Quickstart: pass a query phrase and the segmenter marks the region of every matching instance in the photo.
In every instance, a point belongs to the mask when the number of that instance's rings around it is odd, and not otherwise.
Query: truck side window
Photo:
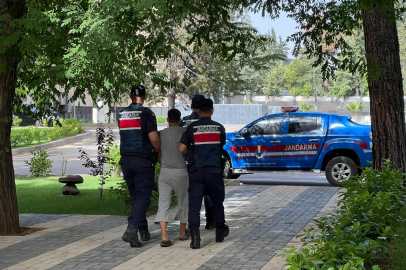
[[[282,117],[271,117],[273,118],[269,118],[263,119],[257,122],[250,127],[248,129],[248,134],[253,135],[276,135],[281,133],[281,130],[283,119]]]
[[[317,117],[303,116],[304,117],[298,116],[293,116],[289,118],[289,122],[288,133],[290,134],[295,133],[308,132],[316,130],[320,128],[321,126],[321,117]]]

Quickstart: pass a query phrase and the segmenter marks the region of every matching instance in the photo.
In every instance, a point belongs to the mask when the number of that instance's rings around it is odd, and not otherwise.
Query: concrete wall
[[[316,105],[312,111],[331,113],[335,113],[345,115],[351,115],[351,112],[345,109],[349,102],[362,100],[366,106],[362,111],[358,113],[359,122],[370,122],[370,114],[369,97],[351,97],[345,100],[327,97],[308,97],[310,98],[287,96],[276,97],[254,96],[252,99],[253,104],[241,104],[244,100],[244,96],[239,96],[232,98],[228,98],[227,101],[233,104],[215,104],[215,110],[213,118],[217,121],[224,124],[245,124],[264,115],[267,111],[272,110],[270,113],[275,113],[280,112],[280,107],[287,106],[299,106],[299,102],[305,102],[310,105]],[[58,113],[59,117],[64,118],[71,118],[75,117],[82,120],[92,121],[94,113],[92,107],[92,101],[86,100],[86,105],[82,104],[65,104]],[[189,105],[177,102],[175,107],[181,111],[181,116],[184,117],[192,113]],[[158,106],[148,106],[157,116],[167,116],[168,107]],[[97,111],[97,121],[102,122],[109,122],[106,114],[108,110],[107,106],[103,106],[101,110]],[[112,111],[114,116],[125,106],[116,106],[116,112]],[[110,121],[115,122],[116,117],[111,117]],[[27,99],[27,104],[31,101]]]
[[[213,120],[223,124],[245,124],[249,123],[254,120],[265,115],[268,111],[268,106],[264,105],[256,104],[245,105],[241,104],[242,105],[234,104],[235,105],[229,104],[214,104],[214,113],[212,118]]]

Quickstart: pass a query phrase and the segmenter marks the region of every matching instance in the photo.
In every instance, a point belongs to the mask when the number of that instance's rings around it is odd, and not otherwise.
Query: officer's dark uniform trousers
[[[204,197],[204,202],[205,210],[206,222],[209,224],[214,223],[214,217],[212,207],[212,202],[209,196],[206,195],[208,194],[207,191]],[[192,123],[198,120],[199,120],[199,116],[197,112],[193,112],[192,114],[184,117],[180,125],[182,127],[186,127],[190,125]]]
[[[221,160],[222,146],[225,142],[225,131],[223,126],[207,117],[204,117],[190,125],[181,139],[181,143],[188,145],[193,144],[192,157],[193,155],[193,163],[188,171],[189,175],[189,229],[197,229],[200,225],[200,212],[202,200],[205,195],[209,195],[211,201],[214,220],[216,224],[216,228],[222,228],[225,222],[223,202],[224,202],[225,194],[222,170],[221,167]]]
[[[131,196],[131,202],[132,210],[128,218],[128,223],[132,224],[138,227],[140,231],[144,231],[148,229],[148,226],[145,214],[150,204],[150,199],[154,183],[154,173],[155,169],[152,165],[151,160],[143,157],[131,156],[122,156],[121,161],[122,170]]]
[[[200,212],[202,200],[206,193],[208,194],[211,200],[214,219],[218,228],[223,227],[225,222],[224,208],[223,204],[225,197],[225,192],[222,171],[220,167],[209,167],[197,168],[193,165],[189,171],[189,228],[194,229],[200,227]]]
[[[134,103],[121,111],[119,115],[120,137],[121,142],[120,146],[121,158],[120,163],[131,197],[131,203],[132,209],[128,219],[128,223],[137,226],[140,231],[144,231],[148,230],[148,226],[146,218],[146,212],[150,204],[150,199],[154,182],[154,167],[151,160],[152,146],[148,138],[148,133],[156,130],[156,126],[155,117],[150,109],[144,108],[138,104]]]

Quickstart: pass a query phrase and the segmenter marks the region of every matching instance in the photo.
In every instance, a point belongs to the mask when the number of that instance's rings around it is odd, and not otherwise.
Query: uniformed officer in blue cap
[[[182,121],[180,125],[182,127],[186,127],[192,123],[193,122],[199,120],[199,115],[197,111],[198,107],[200,107],[201,102],[204,101],[205,97],[202,95],[196,94],[192,99],[191,107],[192,109],[192,114],[187,116],[183,117]]]
[[[191,109],[192,107],[192,114],[184,117],[180,125],[181,127],[185,127],[189,126],[192,122],[199,120],[199,115],[197,111],[200,106],[202,102],[204,102],[205,98],[203,95],[197,94],[192,98]],[[206,220],[206,224],[205,228],[207,229],[211,229],[215,228],[214,220],[214,216],[212,210],[212,203],[209,196],[204,196],[205,214]],[[188,154],[191,154],[191,148],[188,152]]]
[[[150,199],[154,182],[154,176],[156,159],[157,155],[160,151],[161,145],[157,129],[157,124],[155,114],[149,109],[142,106],[146,97],[146,91],[144,86],[140,85],[132,87],[130,94],[132,102],[129,106],[123,109],[119,114],[120,144],[120,149],[121,159],[119,163],[122,168],[123,174],[131,196],[131,203],[132,209],[128,219],[128,227],[122,237],[122,241],[129,242],[131,247],[141,247],[142,245],[138,237],[138,231],[142,241],[149,241],[150,235],[146,218],[146,212],[150,204]]]
[[[179,147],[180,152],[186,154],[189,147],[193,154],[193,160],[188,171],[189,175],[189,216],[188,218],[191,235],[191,242],[190,247],[194,249],[200,248],[200,210],[202,200],[206,191],[212,200],[213,211],[216,228],[216,242],[222,242],[229,233],[229,228],[225,223],[225,218],[223,202],[224,202],[225,194],[221,163],[222,150],[225,143],[225,130],[224,126],[210,119],[213,113],[213,101],[210,99],[205,99],[201,104],[197,111],[201,119],[190,124],[183,134]]]

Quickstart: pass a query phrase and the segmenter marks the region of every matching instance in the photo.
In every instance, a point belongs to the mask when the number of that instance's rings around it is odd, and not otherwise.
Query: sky
[[[281,36],[282,40],[286,40],[287,37],[294,33],[298,31],[296,28],[297,24],[293,19],[287,17],[285,13],[281,13],[280,17],[276,20],[272,20],[268,17],[262,17],[260,13],[249,13],[250,19],[253,26],[257,28],[257,30],[262,34],[266,34],[269,30],[269,33],[273,27],[277,37]],[[293,42],[289,42],[288,45],[289,49],[289,53],[288,58],[295,58],[292,56]]]

